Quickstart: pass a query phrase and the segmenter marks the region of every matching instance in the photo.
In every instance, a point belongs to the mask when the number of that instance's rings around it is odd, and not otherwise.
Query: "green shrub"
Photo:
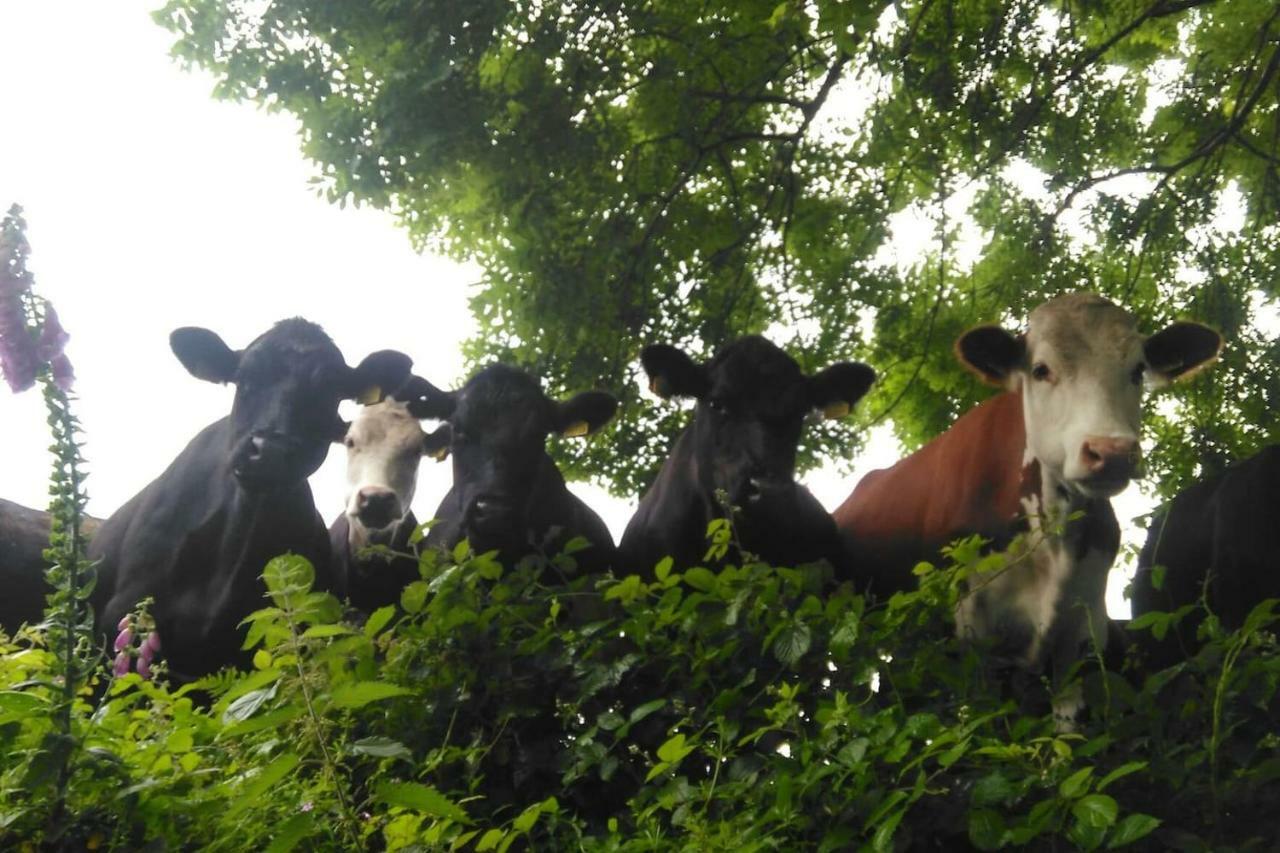
[[[424,555],[421,580],[406,588],[399,608],[383,608],[360,625],[342,621],[338,601],[310,590],[311,567],[299,557],[279,557],[264,572],[272,601],[247,621],[255,671],[225,674],[173,690],[130,674],[76,705],[84,757],[70,780],[63,824],[51,829],[32,808],[30,756],[52,729],[52,704],[42,697],[59,670],[36,632],[5,648],[0,677],[0,847],[24,839],[51,847],[201,847],[215,850],[400,848],[490,850],[513,848],[611,850],[904,849],[924,846],[1239,849],[1269,845],[1280,794],[1275,707],[1280,666],[1271,634],[1274,601],[1260,606],[1243,630],[1226,635],[1208,622],[1206,645],[1195,658],[1137,682],[1095,668],[1083,674],[1091,711],[1077,733],[1057,733],[1048,710],[1048,688],[1032,681],[1016,697],[1005,674],[981,666],[981,653],[949,638],[948,619],[963,569],[923,570],[921,589],[874,608],[847,587],[832,588],[824,568],[749,565],[679,572],[660,564],[654,580],[576,577],[572,552],[507,568],[463,545],[450,556]],[[970,542],[952,553],[960,565],[972,555]]]

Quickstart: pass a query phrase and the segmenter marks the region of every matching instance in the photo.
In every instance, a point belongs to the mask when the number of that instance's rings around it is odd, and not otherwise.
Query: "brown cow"
[[[1104,643],[1107,631],[1104,597],[1107,575],[1119,548],[1119,528],[1109,499],[1124,489],[1135,474],[1140,452],[1138,441],[1143,384],[1156,387],[1192,374],[1215,359],[1222,345],[1220,334],[1198,323],[1180,322],[1144,339],[1129,313],[1095,294],[1073,294],[1054,299],[1032,312],[1025,335],[1012,334],[996,326],[980,326],[964,334],[955,345],[959,360],[987,381],[1007,389],[962,416],[948,431],[892,467],[868,474],[833,515],[858,566],[870,576],[873,590],[882,594],[913,586],[912,567],[921,560],[936,560],[940,548],[958,537],[979,533],[1011,557],[1006,570],[973,580],[956,609],[957,631],[961,636],[987,640],[1022,667],[1036,671],[1047,664],[1059,683],[1092,635]],[[1072,719],[1081,705],[1078,692],[1056,696],[1053,709],[1060,719]]]

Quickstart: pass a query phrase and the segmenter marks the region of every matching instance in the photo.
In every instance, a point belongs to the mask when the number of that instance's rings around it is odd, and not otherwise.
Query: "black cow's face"
[[[368,356],[356,369],[348,366],[336,346],[319,327],[299,318],[279,322],[241,351],[232,351],[213,331],[194,327],[182,327],[171,334],[171,347],[184,366],[199,379],[237,385],[231,415],[230,466],[243,488],[258,492],[302,481],[320,467],[332,442],[342,440],[346,426],[338,417],[338,403],[345,398],[358,398],[396,388],[407,376],[412,361],[395,351],[381,351]]]
[[[524,544],[538,476],[546,455],[545,444],[548,434],[588,435],[609,421],[618,406],[614,396],[600,391],[585,392],[561,403],[545,396],[536,380],[517,368],[493,364],[473,376],[460,391],[442,392],[429,387],[408,405],[417,416],[448,419],[448,424],[428,437],[426,452],[434,456],[453,455],[453,487],[463,514],[463,534],[479,549]]]
[[[697,400],[692,430],[695,477],[705,500],[715,501],[717,492],[723,492],[733,506],[748,508],[771,496],[792,494],[797,447],[806,415],[816,408],[831,417],[843,417],[866,392],[875,378],[868,366],[852,362],[839,363],[813,376],[804,375],[794,360],[764,338],[750,335],[722,349],[707,365],[699,365],[678,348],[660,344],[644,349],[641,361],[651,380],[651,388],[661,396],[689,396]]]

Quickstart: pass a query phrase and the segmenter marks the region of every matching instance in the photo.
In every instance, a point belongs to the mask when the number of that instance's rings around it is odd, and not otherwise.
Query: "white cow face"
[[[424,446],[425,435],[417,419],[408,410],[406,404],[391,398],[380,403],[364,407],[350,426],[344,440],[348,455],[347,468],[348,489],[346,511],[353,533],[359,529],[369,532],[388,529],[409,514],[416,487],[417,473]]]
[[[1143,387],[1159,387],[1192,374],[1215,360],[1223,341],[1216,331],[1197,323],[1179,322],[1150,337],[1141,336],[1131,315],[1107,300],[1092,294],[1072,294],[1054,299],[1031,312],[1026,333],[1018,337],[996,326],[977,327],[961,337],[956,346],[959,359],[985,379],[1022,394],[1028,456],[1040,461],[1042,474],[1089,498],[1108,498],[1122,491],[1134,476],[1140,456],[1139,437]]]

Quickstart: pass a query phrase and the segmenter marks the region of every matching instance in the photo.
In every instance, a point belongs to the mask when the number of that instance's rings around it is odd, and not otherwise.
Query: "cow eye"
[[[1131,372],[1131,380],[1134,385],[1138,385],[1142,383],[1146,369],[1146,365],[1143,363],[1138,363]]]
[[[353,448],[355,444],[354,439],[348,436],[344,438],[344,443],[347,448]]]
[[[1052,373],[1047,364],[1041,362],[1034,365],[1031,372],[1033,378],[1038,381],[1044,381],[1051,378]]]

